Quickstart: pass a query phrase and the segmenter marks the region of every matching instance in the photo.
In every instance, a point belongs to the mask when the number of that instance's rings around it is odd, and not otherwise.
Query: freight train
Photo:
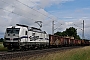
[[[85,45],[89,45],[89,43],[90,45],[89,40],[78,40],[73,38],[75,37],[71,37],[67,36],[66,37],[53,35],[48,34],[44,31],[41,30],[41,29],[33,27],[25,26],[27,25],[16,24],[16,26],[10,26],[6,28],[6,30],[4,38],[4,42],[3,43],[4,47],[7,47],[8,50],[14,50],[18,49],[23,50],[31,49],[35,48],[33,49],[39,48],[54,47],[68,46],[72,46]]]

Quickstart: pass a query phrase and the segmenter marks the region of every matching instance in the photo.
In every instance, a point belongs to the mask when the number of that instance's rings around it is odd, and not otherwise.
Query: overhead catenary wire
[[[0,8],[1,9],[2,9],[11,13],[22,17],[26,19],[27,19],[36,20],[31,18],[33,17],[28,18],[23,15],[16,12],[7,10],[8,9]],[[19,8],[12,4],[11,5],[13,7],[21,10],[23,10]],[[8,4],[9,4],[9,3],[3,0],[1,0],[3,3]],[[34,16],[37,16],[33,14],[31,14]]]
[[[44,9],[42,7],[38,5],[39,8]],[[35,3],[30,0],[30,2],[34,3],[35,5]],[[51,13],[48,14],[53,15]],[[56,18],[60,19],[57,17],[56,17]]]
[[[39,8],[44,9],[42,7],[38,5]],[[32,2],[31,0],[29,1],[35,4],[35,2]],[[59,19],[61,18],[54,16],[58,19]],[[55,21],[58,23],[58,21],[56,19]],[[51,13],[48,14],[53,15]],[[54,21],[53,18],[52,20]]]
[[[14,14],[18,15],[27,19],[30,19],[28,18],[23,16],[12,11],[10,11],[6,9],[0,8],[1,9],[9,12]],[[32,20],[34,19],[29,18]]]
[[[44,9],[42,7],[38,5],[39,8]],[[33,2],[30,0],[29,1],[35,4],[35,2]],[[48,14],[53,15],[51,13]],[[60,19],[58,17],[55,18]],[[59,21],[54,20],[57,22]],[[54,21],[53,18],[52,20]]]
[[[45,16],[51,19],[51,20],[55,20],[50,17],[42,13],[31,7],[23,3],[18,0],[15,0],[20,3],[33,10],[43,15],[44,16]],[[30,2],[34,3],[31,1],[30,1]]]
[[[33,20],[35,19],[25,17],[25,16],[19,14],[12,11],[12,12],[8,10],[1,8],[2,9],[14,14],[24,17],[24,18]],[[7,5],[8,3],[2,0],[2,2],[6,3]],[[12,5],[12,7],[18,8],[16,6]],[[36,16],[36,15],[30,13],[31,15]],[[18,9],[20,9],[19,7]]]
[[[26,4],[25,4],[18,0],[15,0],[20,3],[33,10],[49,18],[53,21],[56,20],[42,13],[31,7]]]
[[[12,4],[12,7],[19,8],[17,9],[24,10],[17,7]],[[10,4],[6,2],[2,0],[2,2],[7,3],[5,4]],[[29,12],[31,15],[35,16],[37,15],[32,14]]]
[[[27,5],[23,3],[18,0],[15,0],[18,2],[31,9],[47,17],[51,19],[51,20],[55,20],[54,19],[42,13],[31,7],[30,7]],[[0,0],[3,2],[7,4],[9,4],[3,0]],[[16,6],[12,5],[12,7],[18,8]],[[36,15],[30,13],[31,15],[36,16]],[[30,1],[30,2],[34,3],[35,2]],[[39,7],[41,8],[40,5]],[[20,9],[20,8],[19,7],[19,9]]]
[[[40,12],[32,7],[28,6],[28,5],[23,3],[18,0],[15,0],[18,2],[31,9],[43,15],[43,16],[47,16],[45,17],[49,18],[54,21],[55,19],[52,18]],[[21,15],[12,11],[13,12],[9,11],[10,12],[20,16],[24,16],[22,15]],[[16,6],[11,6],[14,7]],[[26,18],[25,15],[24,17]],[[6,3],[5,1],[4,3]],[[41,7],[40,6],[40,8],[41,8]],[[32,15],[33,15],[33,14],[32,13]],[[30,19],[31,19],[31,18],[30,17]],[[32,20],[33,20],[33,19],[32,18]]]
[[[18,0],[15,0],[20,3],[33,10],[49,18],[52,20],[54,20],[54,19],[42,13],[31,7],[26,4],[23,3]]]
[[[82,28],[81,28],[75,24],[73,25],[75,26],[79,29],[82,30]]]
[[[24,16],[24,18],[34,20],[36,19],[32,18],[33,17],[31,16],[41,17],[39,15],[28,12],[29,15],[30,13],[31,17],[29,18],[25,17],[23,14],[22,17]],[[25,10],[18,7],[14,6],[16,5],[11,4],[12,6],[13,7],[17,9],[23,10],[23,11]],[[6,4],[10,4],[9,3],[3,0],[0,0],[4,3]],[[26,12],[27,14],[27,11],[23,12],[25,13]],[[42,18],[43,21],[45,18]],[[27,8],[28,8],[28,7],[27,6]],[[29,7],[29,9],[30,9],[30,8]],[[31,8],[31,10],[32,10],[32,9]],[[40,18],[40,20],[41,20],[41,19]]]

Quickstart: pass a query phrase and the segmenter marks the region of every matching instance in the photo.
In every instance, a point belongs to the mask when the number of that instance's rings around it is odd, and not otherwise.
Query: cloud
[[[61,11],[61,14],[60,11],[53,11],[53,15],[49,14],[50,13],[44,10],[46,9],[44,8],[49,7],[53,5],[56,5],[71,1],[75,1],[73,0],[21,0],[15,1],[17,0],[1,0],[0,3],[0,9],[1,7],[0,12],[0,33],[4,33],[5,31],[5,29],[7,26],[14,25],[17,23],[29,25],[29,26],[40,27],[34,22],[36,21],[40,21],[44,22],[42,23],[43,25],[42,30],[44,30],[48,33],[51,34],[52,32],[52,22],[54,19],[55,23],[55,28],[59,28],[60,29],[56,29],[55,32],[59,31],[63,31],[67,28],[72,27],[72,26],[78,29],[78,34],[81,34],[82,32],[79,28],[83,29],[82,28],[82,21],[84,18],[85,22],[85,32],[88,33],[89,33],[90,28],[89,25],[90,27],[89,20],[90,19],[89,16],[90,16],[88,13],[88,16],[82,13],[83,11],[79,13],[80,12],[76,12],[76,10],[72,11],[70,9],[70,13],[69,11]],[[85,10],[85,11],[90,9],[88,8],[83,10]],[[26,4],[28,6],[23,5],[22,3]],[[87,35],[90,36],[90,34],[85,34],[87,37]],[[75,24],[78,26],[73,25]],[[58,15],[57,16],[57,17],[54,16]],[[20,1],[21,2],[17,2],[19,1]],[[70,14],[71,13],[73,14]],[[60,18],[57,18],[58,17]]]
[[[73,17],[64,17],[62,18],[69,19],[73,19]]]
[[[38,5],[43,8],[48,7],[54,4],[59,4],[64,3],[70,1],[75,1],[73,0],[40,0]]]

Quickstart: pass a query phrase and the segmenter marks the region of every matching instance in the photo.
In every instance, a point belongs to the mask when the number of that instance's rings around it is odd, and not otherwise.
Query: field
[[[7,49],[8,48],[4,48],[3,44],[4,43],[0,42],[0,51],[6,51]]]
[[[59,51],[52,53],[41,55],[40,55],[33,57],[26,57],[15,59],[16,60],[90,60],[90,46],[86,46],[88,47],[77,48],[69,50]]]

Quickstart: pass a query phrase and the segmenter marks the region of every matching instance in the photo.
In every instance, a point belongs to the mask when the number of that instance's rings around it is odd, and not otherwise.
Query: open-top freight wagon
[[[88,40],[84,40],[74,39],[74,37],[66,36],[62,37],[64,36],[51,35],[49,35],[49,37],[50,43],[49,41],[51,47],[52,46],[57,46],[55,47],[64,46],[83,46],[81,45],[85,46],[83,45],[87,46],[85,45],[90,45],[90,41]]]

